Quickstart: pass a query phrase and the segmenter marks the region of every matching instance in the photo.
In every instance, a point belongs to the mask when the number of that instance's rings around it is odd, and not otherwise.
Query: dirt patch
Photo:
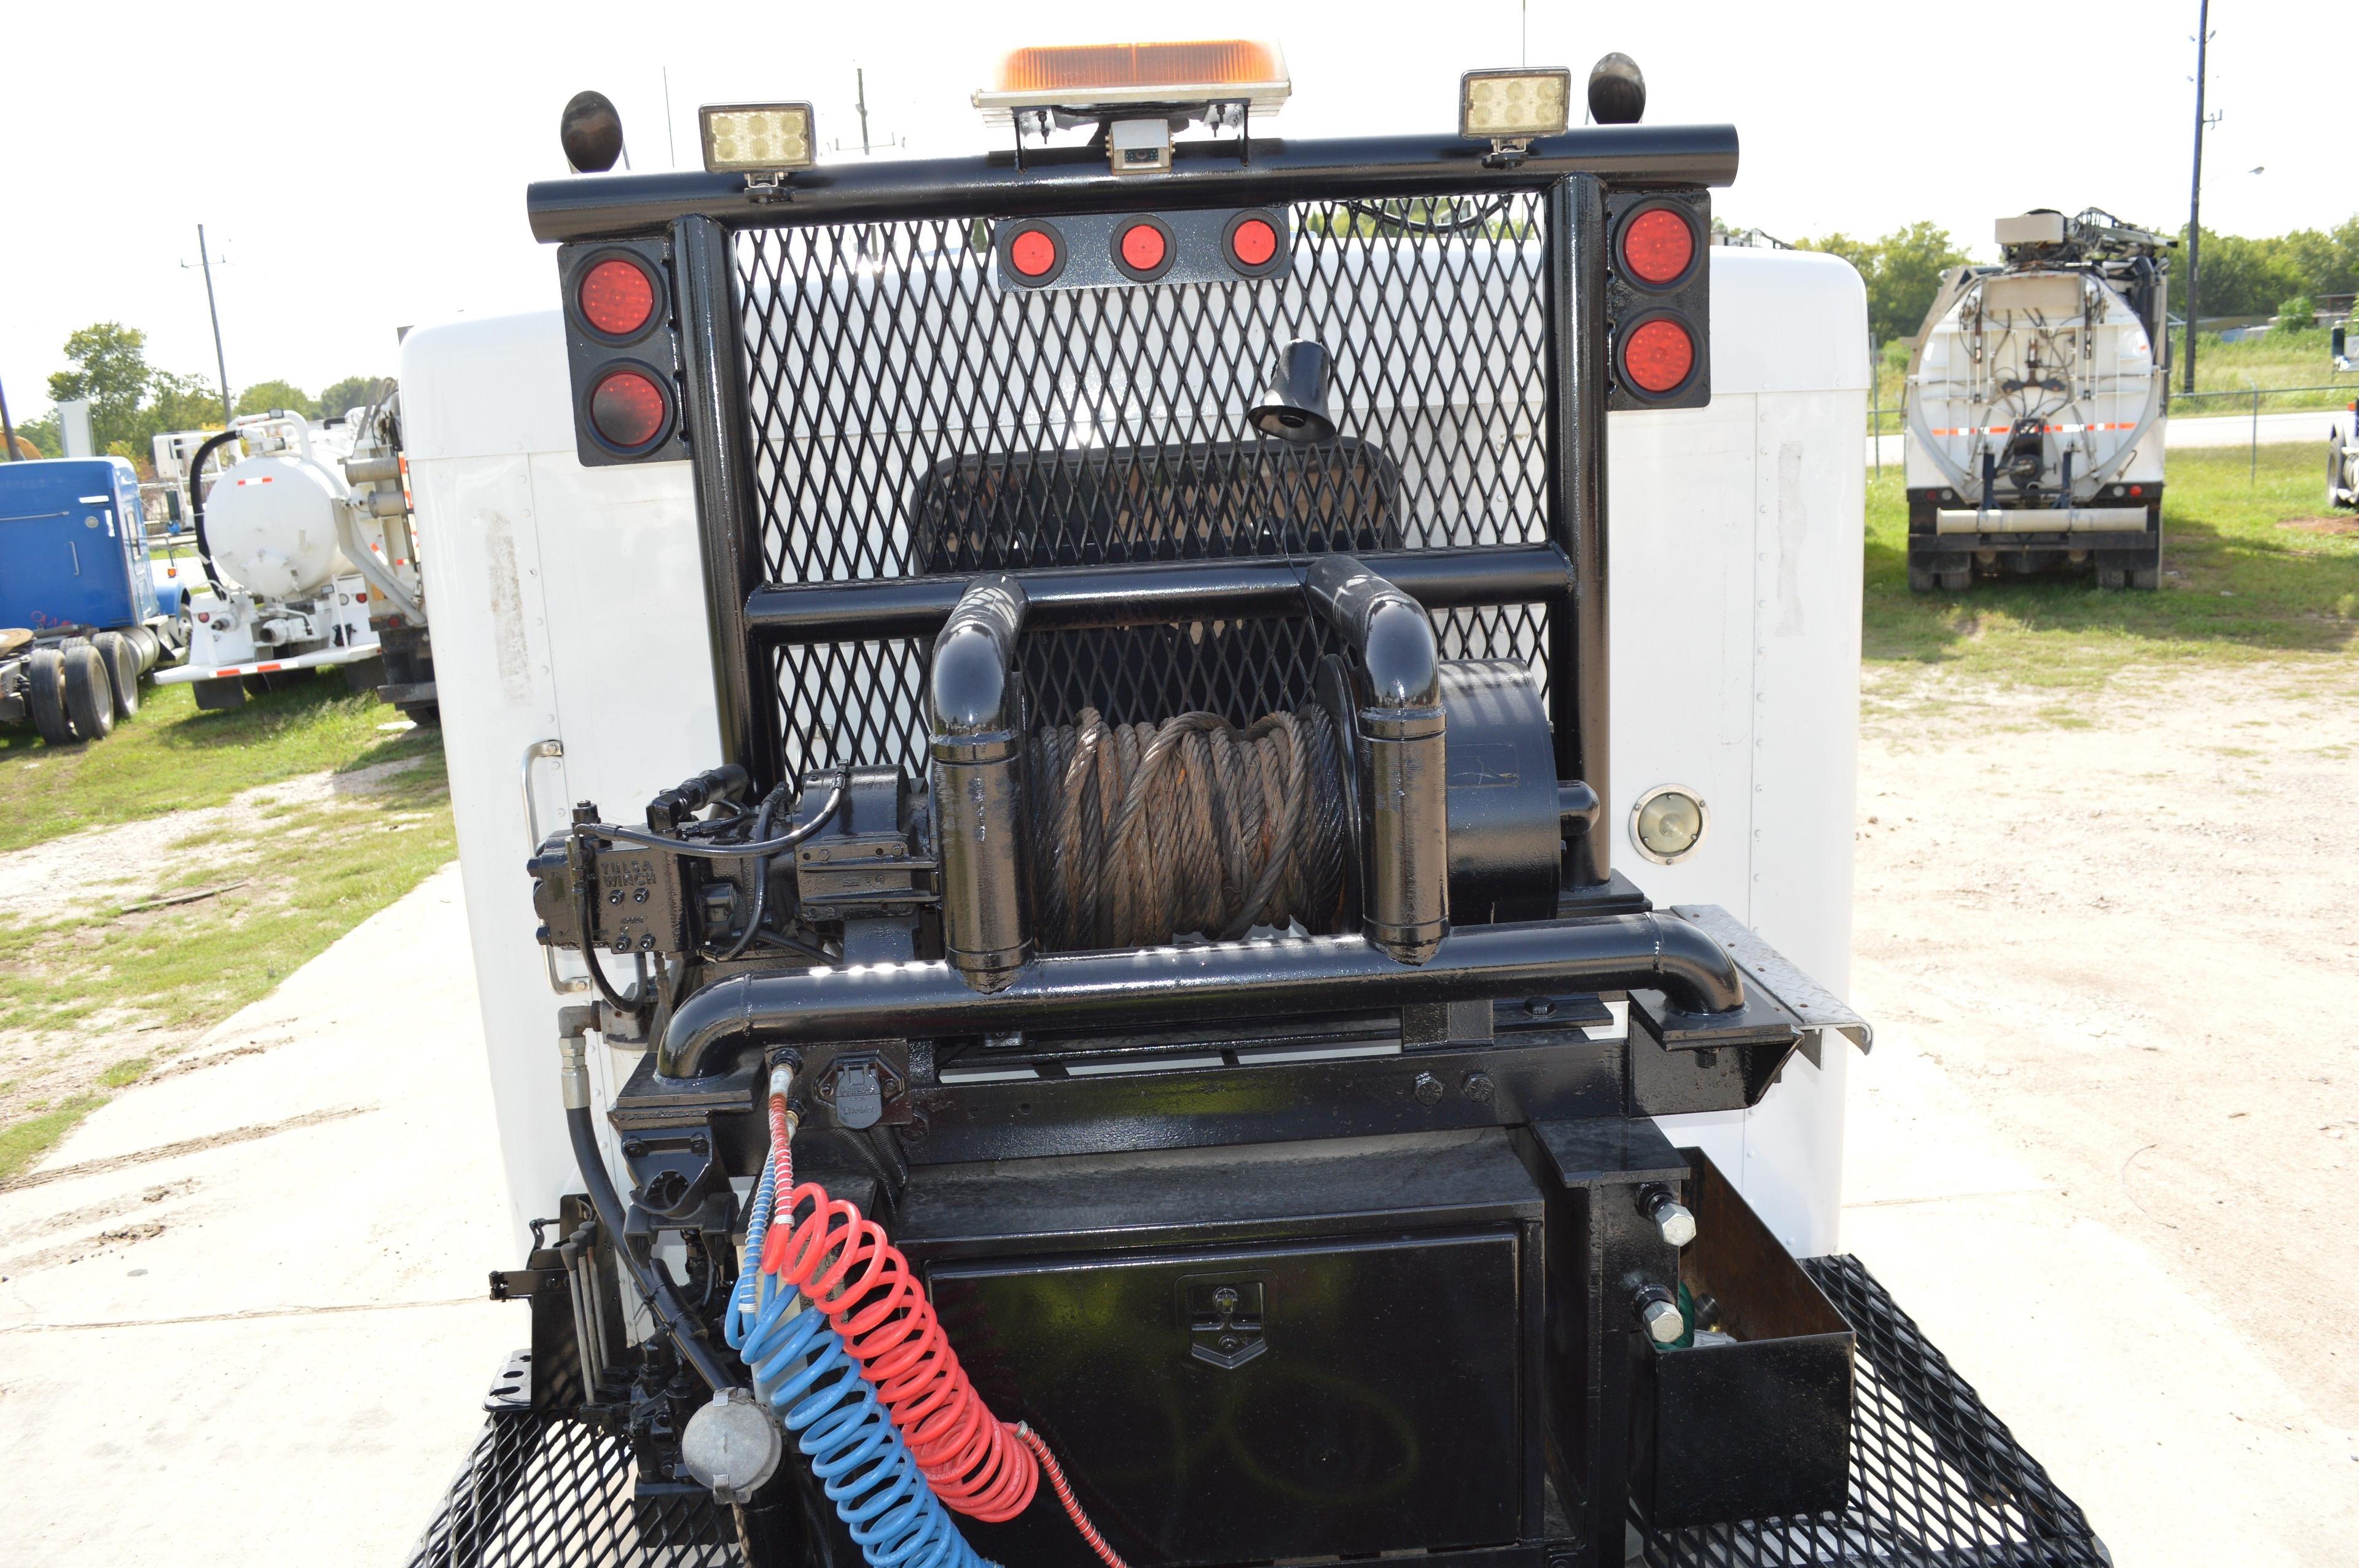
[[[2283,521],[2279,525],[2289,529],[2324,535],[2359,535],[2359,514],[2331,516],[2310,516]]]
[[[256,1124],[136,1152],[31,1172],[0,1185],[0,1192],[20,1190],[236,1144],[288,1131],[364,1114],[375,1107],[361,1106],[318,1110],[270,1124]]]
[[[2359,859],[2350,841],[2359,806],[2359,662],[2338,659],[2247,670],[2127,676],[2068,704],[2070,725],[2056,722],[2057,693],[1970,684],[1939,672],[1871,670],[1862,741],[1855,947],[1862,1001],[1910,1029],[1959,1087],[2078,1208],[2134,1238],[2224,1315],[2332,1423],[2359,1426],[2359,1331],[2338,1305],[2359,1293],[2359,1249],[2347,1244],[2347,1216],[2359,1202]]]
[[[421,764],[412,757],[342,773],[321,773],[244,792],[223,805],[110,827],[92,828],[0,855],[0,915],[40,921],[140,902],[166,867],[202,856],[207,842],[243,842],[266,831],[272,818],[331,801],[380,792],[398,775]]]

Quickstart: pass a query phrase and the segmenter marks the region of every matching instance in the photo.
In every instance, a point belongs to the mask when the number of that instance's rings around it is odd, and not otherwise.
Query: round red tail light
[[[1008,264],[1019,274],[1027,278],[1038,279],[1049,276],[1056,269],[1058,261],[1056,243],[1050,234],[1041,229],[1030,229],[1018,233],[1010,243],[1007,253]]]
[[[1621,249],[1624,269],[1638,280],[1658,287],[1669,285],[1685,275],[1694,260],[1696,248],[1693,229],[1680,213],[1668,207],[1654,207],[1642,211],[1626,223],[1622,233]]]
[[[1621,346],[1620,359],[1624,381],[1648,395],[1664,395],[1684,384],[1694,368],[1696,346],[1686,326],[1669,317],[1658,317],[1641,323],[1627,334]]]
[[[578,295],[581,316],[594,330],[612,338],[629,338],[645,329],[656,313],[655,283],[646,271],[631,261],[612,257],[596,263],[583,273]]]
[[[651,446],[661,434],[669,417],[669,402],[660,385],[645,371],[628,367],[611,371],[594,384],[589,402],[589,417],[597,435],[612,447],[623,451],[635,451]]]
[[[1276,254],[1277,243],[1276,232],[1268,222],[1257,218],[1248,218],[1236,224],[1230,235],[1232,249],[1236,260],[1248,268],[1256,268],[1266,265]]]
[[[1162,233],[1153,225],[1142,222],[1134,225],[1125,232],[1121,240],[1121,254],[1126,265],[1137,271],[1150,271],[1160,265],[1168,253],[1168,245]]]

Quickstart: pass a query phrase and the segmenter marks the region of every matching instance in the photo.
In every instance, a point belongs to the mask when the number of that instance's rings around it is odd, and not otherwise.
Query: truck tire
[[[196,706],[202,711],[219,712],[233,711],[245,705],[247,694],[244,686],[236,676],[212,679],[202,679],[193,683]]]
[[[45,742],[54,745],[71,744],[74,738],[64,703],[62,661],[57,648],[36,648],[28,656],[27,681],[27,706],[37,731]]]
[[[2160,570],[2158,564],[2155,566],[2131,568],[2128,575],[2128,586],[2133,589],[2151,591],[2158,590]]]
[[[118,720],[128,719],[136,713],[139,703],[138,684],[140,676],[139,654],[135,644],[123,634],[107,632],[99,633],[93,643],[108,670],[114,717]]]
[[[1972,586],[1973,572],[1970,567],[1941,570],[1938,574],[1940,588],[1949,591],[1962,591],[1969,589]]]
[[[64,699],[67,712],[78,739],[92,742],[112,733],[116,712],[106,660],[97,648],[85,641],[68,644],[62,654]]]
[[[1931,568],[1921,568],[1912,565],[1907,568],[1908,588],[1911,593],[1926,593],[1933,591],[1937,586],[1937,573]]]

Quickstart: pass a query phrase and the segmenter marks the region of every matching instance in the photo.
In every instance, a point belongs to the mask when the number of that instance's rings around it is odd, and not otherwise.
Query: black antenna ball
[[[577,173],[601,173],[612,169],[624,150],[623,131],[618,112],[605,94],[593,91],[582,91],[568,101],[560,118],[560,142],[570,167]]]

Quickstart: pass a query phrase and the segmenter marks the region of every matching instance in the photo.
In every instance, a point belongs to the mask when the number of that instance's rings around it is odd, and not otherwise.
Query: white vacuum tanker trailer
[[[1275,49],[1243,43],[1020,52],[977,104],[1014,116],[1016,146],[970,157],[817,165],[808,103],[707,107],[705,172],[614,176],[621,129],[594,94],[568,113],[570,178],[530,189],[557,309],[419,328],[403,347],[412,466],[444,663],[447,755],[515,1240],[491,1293],[524,1304],[479,1443],[417,1550],[419,1565],[740,1563],[748,1568],[1211,1568],[1380,1559],[1440,1568],[1872,1563],[2098,1568],[2090,1525],[1837,1238],[1845,1072],[1869,1030],[1847,1007],[1866,359],[1860,280],[1831,256],[1710,248],[1711,191],[1736,175],[1732,127],[1641,125],[1636,68],[1609,59],[1576,129],[1568,71],[1470,72],[1451,128],[1337,141],[1269,135],[1288,84]]]
[[[2071,218],[2042,210],[1997,222],[2002,265],[1956,269],[1930,308],[1906,381],[1906,482],[1909,511],[1908,579],[1912,591],[1967,589],[1977,573],[2028,573],[2058,563],[2093,568],[2100,588],[2158,588],[2168,381],[2167,282],[2169,240],[2092,209]]]
[[[438,714],[423,589],[401,458],[397,392],[386,383],[373,403],[327,425],[283,412],[244,417],[201,441],[179,465],[182,435],[158,438],[159,467],[169,451],[183,475],[203,583],[190,585],[183,597],[190,649],[186,664],[157,677],[162,684],[193,684],[199,708],[223,711],[301,672],[342,667],[354,690],[373,689],[413,718],[429,721]],[[222,465],[208,475],[208,458]]]

